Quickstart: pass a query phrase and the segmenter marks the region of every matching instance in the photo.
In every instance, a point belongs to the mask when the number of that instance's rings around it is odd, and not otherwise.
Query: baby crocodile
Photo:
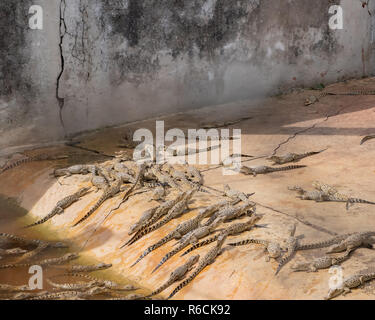
[[[350,277],[346,279],[342,282],[342,284],[335,288],[330,289],[327,296],[325,298],[326,300],[331,299],[338,296],[338,295],[343,294],[345,295],[351,292],[351,289],[358,287],[366,282],[370,281],[374,279],[375,279],[375,272],[366,273],[362,272],[362,273],[357,274]]]
[[[189,258],[189,260],[183,265],[179,267],[174,271],[170,274],[169,280],[165,283],[159,288],[151,293],[148,297],[150,297],[158,294],[166,289],[170,286],[177,281],[182,280],[198,261],[200,256],[196,255]]]
[[[205,255],[193,272],[190,276],[176,287],[172,292],[167,299],[169,300],[184,287],[194,280],[195,277],[208,266],[213,263],[216,259],[222,252],[222,247],[227,237],[227,233],[225,233],[220,235],[215,246]]]
[[[79,259],[79,255],[74,253],[70,253],[58,258],[47,259],[37,262],[34,263],[14,264],[0,265],[0,269],[14,268],[21,267],[28,267],[32,265],[47,266],[64,264],[75,259]]]
[[[302,271],[311,272],[315,272],[320,269],[324,269],[329,268],[332,266],[337,265],[344,261],[348,259],[350,255],[350,252],[348,252],[343,255],[339,257],[336,258],[328,256],[325,256],[317,258],[312,261],[305,263],[297,263],[293,266],[291,267],[294,272]]]
[[[304,165],[290,165],[292,166],[279,167],[259,166],[250,167],[244,166],[241,167],[240,172],[246,175],[253,175],[254,177],[259,174],[264,174],[281,171],[285,171],[297,169],[307,167]]]
[[[198,228],[190,232],[183,237],[181,239],[178,243],[177,241],[177,247],[171,251],[166,254],[152,272],[153,273],[159,268],[167,261],[176,254],[182,250],[190,244],[194,244],[198,242],[200,238],[201,239],[205,237],[214,232],[215,232],[215,228],[221,223],[222,223],[222,219],[216,219],[211,225],[198,227]]]
[[[69,268],[65,270],[65,272],[70,273],[79,273],[83,272],[89,273],[108,269],[112,267],[112,264],[98,263],[100,264],[94,265],[90,265],[86,266],[82,265],[74,265],[67,267]]]
[[[0,169],[0,174],[4,172],[24,164],[36,161],[56,160],[59,160],[68,158],[68,156],[64,155],[54,155],[42,154],[41,154],[29,157],[20,159],[8,165],[7,165]]]
[[[323,150],[317,151],[302,153],[303,154],[292,153],[288,153],[284,155],[280,156],[277,156],[275,155],[268,158],[266,159],[274,162],[273,165],[280,165],[285,164],[291,162],[297,162],[307,157],[321,153],[327,149]]]
[[[259,244],[264,246],[264,251],[269,255],[266,257],[266,261],[270,261],[271,257],[272,258],[276,260],[281,256],[281,252],[282,252],[280,245],[276,242],[266,240],[254,239],[248,239],[233,243],[229,243],[228,245],[233,246],[239,246],[251,244]]]
[[[247,231],[251,230],[255,225],[262,217],[261,215],[253,215],[247,222],[243,223],[237,223],[230,226],[221,233],[221,234],[225,233],[229,236],[237,235]],[[217,240],[220,236],[220,234],[219,234],[195,244],[182,254],[181,256],[183,256],[191,252],[196,249],[209,244]]]
[[[52,218],[56,215],[60,215],[65,211],[63,210],[67,208],[70,206],[74,203],[81,199],[81,197],[85,195],[89,192],[90,188],[86,187],[87,188],[82,188],[74,194],[70,195],[59,201],[58,201],[56,205],[48,215],[42,219],[32,224],[25,227],[26,228],[28,228],[43,224]]]

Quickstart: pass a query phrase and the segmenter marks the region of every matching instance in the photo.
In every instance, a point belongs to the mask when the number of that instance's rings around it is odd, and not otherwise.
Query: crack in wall
[[[65,138],[67,135],[67,133],[64,121],[62,112],[65,105],[65,100],[62,96],[61,98],[59,93],[60,89],[60,84],[61,78],[64,72],[65,66],[65,61],[63,51],[63,42],[65,34],[67,29],[65,19],[66,0],[60,0],[59,15],[59,33],[60,39],[59,46],[60,60],[61,68],[57,78],[56,85],[56,98],[58,102],[59,110],[59,116],[61,125],[64,131]]]

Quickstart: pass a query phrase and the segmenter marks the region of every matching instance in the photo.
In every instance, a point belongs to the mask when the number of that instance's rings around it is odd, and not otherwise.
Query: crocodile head
[[[344,292],[345,291],[343,287],[333,287],[335,288],[330,288],[328,293],[326,297],[323,298],[326,300],[328,300],[338,296]]]

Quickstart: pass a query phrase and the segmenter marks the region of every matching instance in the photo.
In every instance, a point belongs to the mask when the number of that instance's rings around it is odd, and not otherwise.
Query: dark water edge
[[[33,221],[28,215],[28,211],[21,207],[16,199],[6,197],[0,194],[0,233],[10,233],[28,239],[34,239],[50,241],[64,241],[45,226],[38,226],[34,228],[25,229],[21,228]],[[29,274],[29,267],[21,267],[23,268],[5,269],[0,269],[0,284],[19,285],[28,285],[31,274]],[[136,293],[145,295],[151,292],[140,287],[137,284],[126,279],[126,276],[117,274],[110,269],[91,273],[87,275],[101,279],[114,281],[119,284],[125,285],[130,284],[140,289],[136,291],[125,292],[124,295]],[[36,262],[45,259],[60,257],[69,252],[78,252],[79,248],[72,243],[68,243],[70,247],[67,249],[47,249],[32,260]],[[46,279],[55,275],[63,273],[61,269],[53,267],[45,267],[43,270],[43,291],[54,292],[53,288],[49,285]],[[73,277],[57,277],[52,280],[58,283],[72,283],[85,281],[84,279]],[[70,264],[90,265],[99,263],[101,261],[94,261],[85,257],[81,257]],[[0,248],[7,249],[19,246],[0,238]],[[3,257],[0,261],[0,265],[14,262],[19,256],[14,257]],[[0,300],[9,298],[9,294],[5,294],[0,291]],[[34,249],[34,247],[22,247],[22,249]],[[94,299],[104,299],[105,297],[98,296]],[[68,266],[69,264],[63,265]]]

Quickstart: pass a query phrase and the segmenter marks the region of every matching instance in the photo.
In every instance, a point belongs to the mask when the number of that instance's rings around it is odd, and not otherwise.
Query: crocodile
[[[46,259],[38,262],[32,263],[22,263],[10,264],[0,265],[0,269],[16,268],[23,267],[28,267],[33,265],[46,266],[51,266],[63,264],[68,263],[68,262],[79,258],[79,255],[74,253],[69,253],[61,257],[57,258]]]
[[[14,293],[17,292],[22,292],[31,291],[33,290],[28,287],[30,286],[25,285],[17,286],[6,284],[0,284],[0,292],[4,292],[2,291]]]
[[[124,297],[117,297],[106,299],[107,300],[142,300],[146,299],[146,297],[140,294],[132,294],[128,295]]]
[[[350,197],[346,195],[340,193],[333,187],[324,183],[322,183],[318,181],[314,181],[313,183],[313,187],[318,190],[323,192],[329,195],[328,200],[329,201],[342,202],[346,202],[347,204],[347,210],[349,205],[349,204],[358,203],[371,204],[375,204],[374,202],[369,202],[371,201],[364,200],[357,198]]]
[[[319,270],[320,269],[324,269],[329,268],[332,266],[337,265],[343,262],[348,259],[349,259],[350,255],[350,252],[348,252],[343,255],[339,257],[322,256],[317,258],[312,261],[305,263],[297,263],[293,266],[290,268],[295,272],[305,271],[308,272],[315,272]]]
[[[267,263],[271,258],[277,260],[281,255],[282,251],[279,243],[273,241],[257,239],[247,239],[237,242],[233,243],[229,243],[228,245],[233,246],[239,246],[251,244],[259,244],[264,246],[264,251],[268,254],[266,258]]]
[[[143,232],[149,227],[155,223],[161,218],[167,214],[171,209],[185,197],[187,193],[186,192],[182,192],[177,195],[177,197],[172,200],[167,201],[162,204],[159,207],[158,206],[150,219],[144,221],[143,223],[136,227],[137,230],[135,235],[124,244],[121,248],[132,244],[138,240],[143,237]]]
[[[91,188],[87,187],[83,188],[82,188],[75,193],[66,197],[59,201],[57,203],[55,206],[47,216],[36,222],[25,227],[26,228],[28,228],[43,224],[52,218],[56,215],[60,215],[63,214],[64,210],[70,206],[74,203],[80,200],[84,195],[88,194]]]
[[[295,187],[288,187],[288,190],[295,191],[298,193],[297,199],[298,198],[302,200],[312,200],[316,202],[320,202],[329,201],[329,195],[321,191],[317,190],[308,191],[298,186],[293,186]]]
[[[53,173],[53,176],[57,177],[66,176],[64,177],[69,177],[76,174],[81,174],[85,175],[91,173],[95,175],[98,169],[97,166],[93,165],[86,165],[80,164],[78,165],[74,165],[67,168],[55,169]]]
[[[172,231],[156,243],[148,247],[144,252],[141,257],[143,258],[150,253],[160,247],[172,240],[175,239],[180,239],[185,235],[190,232],[198,228],[202,219],[206,217],[202,214],[198,214],[197,216],[193,218],[181,223],[177,226],[175,230]]]
[[[98,175],[92,175],[91,179],[91,183],[96,189],[95,193],[96,193],[100,190],[101,190],[105,189],[109,187],[108,181],[103,177]]]
[[[204,181],[203,177],[198,169],[192,166],[188,166],[185,172],[190,180],[198,185],[203,185]]]
[[[297,162],[307,157],[308,157],[319,154],[325,151],[327,149],[322,150],[302,153],[301,154],[295,153],[288,153],[284,155],[280,156],[278,156],[274,155],[267,158],[266,159],[273,162],[273,165],[280,165],[292,162]]]
[[[78,298],[82,295],[82,292],[78,291],[71,291],[67,290],[69,291],[64,291],[52,293],[48,292],[42,295],[35,296],[29,297],[25,296],[24,300],[68,300]]]
[[[246,222],[233,224],[220,233],[210,238],[197,243],[191,246],[188,250],[184,252],[181,256],[183,256],[193,251],[198,248],[202,247],[211,243],[215,241],[219,238],[222,233],[226,233],[229,236],[237,235],[247,231],[250,231],[262,217],[262,215],[254,215]],[[219,217],[218,219],[224,219]]]
[[[118,180],[113,183],[113,185],[104,190],[103,194],[102,195],[96,203],[80,220],[73,225],[73,227],[76,227],[91,216],[105,201],[115,196],[122,191],[121,185],[122,187],[123,182],[122,180]]]
[[[4,238],[9,241],[24,245],[32,245],[37,247],[42,244],[47,243],[49,248],[66,248],[70,247],[65,243],[61,242],[52,242],[34,239],[28,239],[11,234],[5,233],[0,233],[0,238]]]
[[[150,201],[154,200],[157,201],[163,200],[166,194],[166,193],[165,189],[161,186],[159,186],[155,188],[155,189],[152,193]]]
[[[94,281],[87,282],[67,283],[56,283],[49,279],[47,279],[47,281],[52,287],[60,290],[69,291],[80,291],[87,290],[95,286],[98,286],[99,284],[98,282]]]
[[[211,225],[205,226],[201,226],[196,229],[191,231],[181,238],[181,239],[178,243],[177,241],[177,246],[171,251],[166,254],[152,272],[153,273],[158,269],[167,261],[190,244],[194,244],[198,242],[200,238],[201,239],[209,235],[214,232],[217,226],[222,223],[222,218],[219,218],[214,221]]]
[[[247,214],[245,215],[251,216],[256,210],[256,204],[252,202],[248,201],[243,204],[243,205],[235,207],[233,206],[229,206],[225,207],[217,212],[213,215],[210,218],[205,224],[205,225],[209,225],[210,224],[216,219],[220,217],[223,217],[223,221],[226,222],[239,218],[244,215]]]
[[[145,211],[137,222],[131,226],[129,231],[128,234],[131,235],[137,232],[141,229],[143,225],[152,219],[158,208],[159,207],[154,207]]]
[[[159,183],[164,184],[168,184],[169,186],[178,190],[181,190],[181,188],[177,182],[176,183],[175,179],[168,174],[162,172],[159,166],[155,166],[151,168],[151,171],[158,181]]]
[[[85,279],[92,282],[96,282],[98,286],[101,286],[111,290],[118,291],[132,291],[140,289],[132,285],[121,285],[112,281],[108,280],[104,280],[93,277],[86,274],[78,273],[66,273],[61,275],[57,275],[57,276],[62,277],[76,277]]]
[[[334,244],[340,243],[343,240],[347,238],[352,235],[354,234],[352,233],[347,233],[349,234],[338,235],[325,240],[320,241],[316,242],[306,243],[298,243],[298,251],[305,250],[317,249],[322,248],[328,247]]]
[[[342,92],[337,93],[328,91],[322,92],[319,95],[315,96],[311,96],[305,100],[305,106],[308,106],[320,101],[320,99],[330,95],[347,95],[351,96],[366,95],[375,95],[375,91],[373,90],[354,90],[350,91]]]
[[[166,289],[172,285],[172,284],[185,278],[186,274],[193,269],[193,266],[198,262],[200,257],[199,255],[195,255],[195,256],[190,257],[188,261],[184,264],[171,273],[169,279],[160,287],[149,295],[146,297],[150,297],[158,294]]]
[[[247,202],[248,200],[248,196],[244,193],[237,190],[231,189],[228,184],[225,184],[224,187],[224,192],[225,196],[226,196],[232,199],[232,200],[239,199],[244,202]]]
[[[5,256],[21,255],[26,253],[29,251],[20,248],[6,249],[1,249],[0,247],[0,257]]]
[[[199,263],[190,276],[185,280],[178,285],[172,292],[167,299],[168,300],[170,299],[182,289],[197,277],[198,274],[202,271],[208,266],[211,265],[222,252],[222,247],[228,235],[227,233],[223,233],[218,237],[216,245],[211,249],[208,252]]]
[[[290,235],[288,239],[286,241],[286,245],[287,251],[280,259],[278,267],[276,271],[275,275],[277,275],[283,266],[289,262],[293,257],[298,247],[298,239],[295,235],[296,228],[297,224],[295,224],[291,227],[290,231]]]
[[[364,247],[372,248],[371,237],[375,236],[375,232],[359,232],[349,236],[337,244],[333,244],[327,251],[327,253],[335,253],[345,251],[350,252],[357,248],[361,246],[366,246]]]
[[[41,292],[36,293],[32,292],[20,292],[12,296],[10,300],[25,300],[33,298],[44,295],[48,293],[47,291],[43,291]]]
[[[0,174],[24,164],[37,161],[42,161],[59,160],[66,159],[69,157],[66,155],[53,155],[43,154],[39,154],[37,155],[28,157],[17,160],[7,165],[6,165],[0,169]]]
[[[375,272],[361,272],[359,273],[351,276],[343,280],[343,282],[338,286],[329,290],[328,295],[324,298],[327,300],[331,299],[338,296],[342,294],[345,295],[351,292],[351,290],[360,286],[366,282],[370,281],[374,279],[375,279]]]
[[[36,256],[43,251],[49,247],[48,243],[40,243],[35,249],[28,252],[23,255],[14,261],[13,263],[19,263],[26,260],[30,260],[32,258]]]
[[[259,166],[255,166],[251,167],[243,166],[241,167],[240,172],[246,175],[253,175],[254,177],[258,175],[259,174],[264,174],[281,171],[285,171],[303,168],[307,167],[304,165],[291,165],[289,166],[279,167]]]
[[[181,201],[174,206],[162,220],[146,229],[142,232],[144,236],[149,233],[154,231],[163,226],[173,219],[180,217],[183,213],[188,207],[188,203],[196,190],[191,190],[182,201]],[[154,250],[164,244],[167,238],[163,238],[161,241],[145,250],[142,254],[137,260],[131,267],[135,266],[137,263]],[[184,230],[189,231],[189,227],[191,227],[191,221],[188,223],[179,225],[179,230],[172,233],[172,237],[177,235],[177,236],[181,235],[182,237]]]
[[[108,269],[112,267],[112,264],[100,263],[99,264],[93,265],[87,265],[89,266],[81,265],[74,265],[70,266],[66,269],[65,270],[66,273],[87,273],[99,271]]]

